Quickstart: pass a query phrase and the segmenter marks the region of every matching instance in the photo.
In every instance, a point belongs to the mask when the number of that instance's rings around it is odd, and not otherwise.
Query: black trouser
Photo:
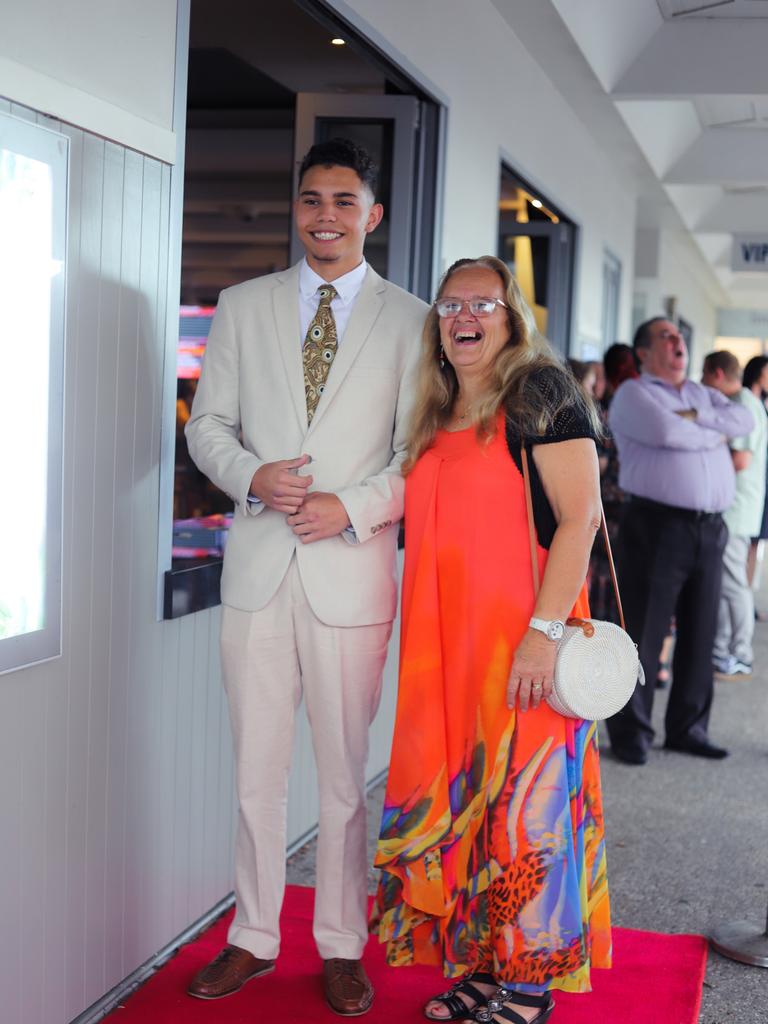
[[[638,647],[647,685],[637,686],[629,705],[607,721],[612,746],[629,750],[646,750],[654,736],[651,718],[660,651],[674,615],[678,624],[673,666],[673,679],[665,719],[666,739],[673,743],[692,737],[705,737],[713,696],[712,650],[716,627],[722,571],[722,557],[728,534],[722,516],[681,510],[636,498],[625,506],[619,529],[617,548],[617,571],[627,630]]]

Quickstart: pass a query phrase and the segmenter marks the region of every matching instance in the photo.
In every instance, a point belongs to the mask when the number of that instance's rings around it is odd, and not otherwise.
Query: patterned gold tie
[[[318,288],[319,298],[318,308],[306,334],[303,351],[304,378],[308,420],[311,423],[320,398],[324,390],[332,362],[336,354],[338,345],[336,326],[330,304],[337,293],[333,285],[325,285]]]

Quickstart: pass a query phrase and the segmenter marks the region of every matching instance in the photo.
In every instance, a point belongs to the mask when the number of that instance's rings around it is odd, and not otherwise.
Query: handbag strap
[[[534,596],[537,597],[540,589],[540,578],[537,551],[537,543],[534,522],[528,458],[525,444],[521,442],[521,457],[524,481],[526,510],[527,516],[532,569],[534,586]],[[615,566],[603,508],[602,499],[600,503],[601,513],[601,530],[605,546],[621,627],[626,629]]]

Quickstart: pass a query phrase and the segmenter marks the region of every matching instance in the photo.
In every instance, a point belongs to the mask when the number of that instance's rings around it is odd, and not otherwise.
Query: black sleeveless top
[[[577,404],[563,406],[555,417],[548,431],[543,435],[521,437],[520,429],[508,414],[505,423],[506,441],[511,456],[522,476],[521,442],[525,443],[528,459],[534,522],[539,543],[545,549],[549,550],[557,525],[555,517],[545,492],[532,455],[532,450],[535,445],[556,443],[579,438],[587,438],[597,441],[597,435],[585,409]],[[532,373],[529,384],[540,389],[545,402],[555,403],[559,389],[555,378],[556,370],[540,369]]]

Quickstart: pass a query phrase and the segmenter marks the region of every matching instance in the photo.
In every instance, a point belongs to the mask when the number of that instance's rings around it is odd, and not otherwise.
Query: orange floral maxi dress
[[[543,704],[525,713],[506,708],[505,692],[514,652],[526,630],[534,602],[523,479],[506,446],[503,416],[490,443],[479,442],[474,429],[438,433],[434,445],[420,457],[406,482],[406,539],[399,692],[390,768],[375,866],[382,870],[370,927],[386,945],[390,965],[436,964],[452,979],[474,971],[490,971],[510,986],[533,992],[548,988],[588,992],[591,967],[610,967],[611,938],[596,724],[562,717]],[[573,614],[588,615],[584,591]],[[542,572],[548,552],[538,548]]]

